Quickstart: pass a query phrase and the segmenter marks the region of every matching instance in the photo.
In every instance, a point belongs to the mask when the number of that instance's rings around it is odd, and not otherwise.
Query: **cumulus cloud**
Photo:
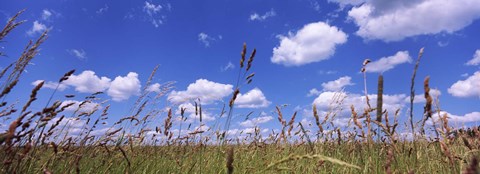
[[[190,132],[199,131],[207,131],[212,128],[210,128],[210,127],[204,124],[197,126],[193,129],[195,130]]]
[[[85,60],[87,59],[86,52],[82,49],[70,49],[68,50],[67,50],[70,54],[74,56],[80,60]]]
[[[244,94],[238,94],[237,98],[235,101],[235,105],[240,108],[259,108],[268,107],[271,103],[272,102],[268,101],[261,90],[257,88],[255,88],[251,90]]]
[[[299,122],[303,123],[301,124],[308,127],[311,127],[313,125],[313,121],[306,118],[302,118],[303,119]]]
[[[344,117],[342,118],[336,118],[332,121],[333,125],[341,127],[346,127],[348,126],[351,119],[350,117]]]
[[[327,92],[323,92],[318,95],[317,98],[314,99],[313,104],[317,105],[318,106],[324,107],[328,107],[332,100],[333,100],[338,97],[344,98],[348,95],[346,93],[342,92],[337,92],[325,91]]]
[[[331,57],[335,52],[337,46],[346,42],[347,40],[347,34],[336,27],[323,22],[318,22],[305,25],[304,27],[295,33],[290,32],[287,36],[281,35],[277,37],[280,39],[280,45],[273,49],[273,55],[271,58],[272,63],[281,64],[287,66],[298,66],[310,63],[323,61]]]
[[[120,101],[129,99],[130,97],[134,95],[138,95],[140,92],[141,85],[139,80],[138,78],[138,74],[134,72],[130,72],[124,77],[118,76],[112,81],[110,86],[108,89],[107,94],[112,97],[112,100],[116,101]]]
[[[469,25],[475,20],[480,18],[480,1],[476,0],[459,0],[455,1],[447,0],[424,0],[420,1],[408,0],[397,0],[389,1],[371,0],[354,7],[348,12],[348,16],[352,19],[359,28],[356,34],[368,40],[372,40],[379,39],[387,42],[392,41],[399,41],[412,36],[443,33],[441,32],[452,33],[458,31]]]
[[[197,121],[198,122],[200,118],[200,115],[197,111],[193,103],[191,102],[184,102],[186,103],[179,104],[177,110],[176,108],[175,114],[180,115],[182,107],[183,108],[185,109],[185,115],[187,118],[183,121],[190,123]],[[213,114],[208,111],[209,110],[204,107],[206,106],[202,106],[202,122],[207,122],[215,120],[215,118]],[[182,121],[181,118],[181,116],[177,117],[176,121]]]
[[[455,125],[452,126],[463,126],[463,124],[474,122],[480,122],[480,112],[472,112],[461,116],[452,114],[444,111],[441,111],[440,114],[436,113],[433,115],[432,116],[433,119],[438,123],[438,122],[440,118],[439,116],[443,117],[446,113],[447,115],[447,119],[450,121],[448,122]]]
[[[240,125],[244,127],[254,127],[260,124],[269,122],[270,121],[274,118],[273,117],[268,115],[262,114],[262,116],[248,120],[246,120],[242,122],[240,122]]]
[[[475,66],[480,64],[480,49],[477,49],[474,55],[472,56],[474,57],[465,64],[468,65]]]
[[[324,91],[339,91],[346,86],[350,86],[355,84],[351,82],[351,77],[347,76],[343,76],[345,77],[341,77],[338,79],[333,81],[325,82],[327,83],[322,83],[321,86],[322,86]]]
[[[245,134],[252,134],[256,132],[257,131],[262,134],[262,136],[268,137],[267,136],[269,135],[265,135],[266,133],[270,131],[270,130],[265,128],[263,129],[256,127],[248,127],[244,129],[232,129],[227,131],[227,135],[231,136],[235,136],[240,139],[242,139],[246,138]]]
[[[91,127],[91,126],[87,124],[86,120],[82,120],[76,117],[64,117],[59,123],[57,127],[54,129],[62,130],[61,132],[59,131],[53,131],[55,132],[64,133],[66,132],[68,137],[75,137],[79,136],[82,132],[88,131]],[[106,135],[104,134],[108,131],[112,131],[114,129],[110,128],[99,128],[99,129],[95,129],[89,133],[91,134],[89,135],[95,136],[99,136]],[[46,127],[50,127],[58,122],[60,118],[56,117],[49,121],[48,122]],[[98,128],[98,124],[97,127]]]
[[[146,88],[147,93],[148,92],[151,92],[160,93],[161,91],[160,87],[162,86],[158,83],[153,83],[155,84],[152,84]]]
[[[48,29],[46,25],[42,23],[39,22],[39,21],[35,21],[34,20],[33,25],[31,29],[27,31],[27,35],[32,36],[38,33],[42,33],[46,30]]]
[[[68,132],[69,136],[75,136],[79,134],[82,130],[82,128],[86,127],[86,121],[78,118],[70,117],[65,117],[59,124],[57,127],[57,128],[62,129],[66,129],[65,132]],[[55,124],[60,118],[58,117],[56,117],[54,118],[48,122],[47,127],[50,127]]]
[[[215,118],[212,114],[212,113],[205,111],[202,110],[202,122],[207,122],[214,121],[215,119]],[[200,119],[200,114],[191,113],[190,112],[189,117],[190,119],[186,121],[188,122],[192,122],[201,120]]]
[[[452,94],[453,96],[460,97],[480,97],[480,71],[476,71],[473,75],[469,76],[466,80],[460,80],[456,82],[449,88],[448,89],[448,93]]]
[[[113,128],[102,128],[100,129],[96,129],[91,132],[90,131],[90,135],[95,136],[100,136],[105,135],[108,131],[112,129]]]
[[[274,9],[272,8],[271,10],[262,15],[260,15],[257,13],[255,13],[251,14],[249,20],[252,21],[263,21],[267,19],[268,18],[276,16],[276,13]]]
[[[76,91],[84,93],[89,93],[102,92],[106,90],[110,85],[111,79],[110,79],[106,77],[98,77],[95,73],[94,71],[86,70],[88,71],[84,71],[78,75],[71,75],[68,80],[64,81],[65,84],[74,87]]]
[[[387,57],[383,57],[376,61],[370,62],[372,63],[367,64],[366,68],[366,72],[377,72],[382,73],[392,69],[396,66],[400,64],[413,62],[412,61],[412,59],[409,55],[408,51],[400,51],[395,54],[395,55]]]
[[[342,9],[346,6],[349,5],[354,5],[352,6],[359,5],[365,2],[365,0],[328,0],[328,2],[331,2],[338,3]]]
[[[189,85],[185,91],[177,91],[173,90],[168,96],[168,100],[173,103],[177,104],[182,103],[186,101],[200,99],[202,103],[209,103],[220,100],[229,95],[233,92],[233,86],[229,84],[223,84],[214,82],[204,79],[199,79],[193,83]]]
[[[317,96],[321,94],[323,92],[315,88],[312,89],[311,89],[307,95],[309,97],[313,96]]]
[[[426,102],[425,95],[423,94],[417,94],[414,99],[414,103],[422,103]],[[441,91],[437,89],[431,89],[429,93],[429,94],[432,98],[433,99],[434,99],[440,96],[441,95]],[[410,96],[407,96],[405,99],[406,104],[407,103],[410,103]]]
[[[257,127],[253,128],[245,128],[243,131],[243,133],[248,134],[252,134],[256,132],[257,131],[260,133],[264,133],[268,132],[268,129],[261,129]]]
[[[33,86],[37,86],[40,82],[44,81],[44,83],[42,87],[43,88],[55,89],[59,90],[60,91],[64,91],[67,87],[68,89],[68,86],[62,83],[59,84],[58,82],[54,82],[50,81],[47,82],[43,80],[37,80],[33,82],[32,83]],[[57,88],[58,85],[58,89]]]
[[[97,76],[94,71],[87,70],[77,75],[73,74],[68,79],[64,81],[58,86],[58,90],[62,91],[66,89],[70,86],[74,87],[75,91],[82,93],[88,93],[105,92],[115,101],[121,101],[129,99],[132,95],[139,95],[141,90],[141,84],[137,73],[133,72],[128,73],[126,76],[118,76],[112,81],[110,78]],[[157,83],[147,86],[146,91],[151,92],[161,92],[162,89],[160,89],[161,85]],[[44,83],[43,87],[53,89],[57,88],[58,82],[53,82],[49,81]],[[33,82],[32,81],[32,85],[37,85],[43,80],[38,80]]]
[[[335,92],[327,91],[320,94],[313,102],[317,107],[321,111],[327,111],[333,106],[341,104],[341,107],[345,108],[349,108],[352,104],[355,108],[355,109],[359,110],[363,112],[363,109],[367,107],[365,96],[360,94],[353,94],[342,92]],[[405,106],[405,102],[406,94],[395,94],[391,95],[385,94],[383,96],[383,108],[387,110],[390,113],[394,113],[397,109],[401,109]],[[376,105],[377,95],[368,95],[371,107],[375,107]]]
[[[95,102],[85,102],[74,100],[64,100],[60,106],[61,107],[63,107],[67,105],[68,104],[74,103],[74,104],[64,109],[67,111],[77,111],[78,109],[78,112],[90,112],[94,110],[96,107],[96,109],[100,109],[102,108],[100,104]]]

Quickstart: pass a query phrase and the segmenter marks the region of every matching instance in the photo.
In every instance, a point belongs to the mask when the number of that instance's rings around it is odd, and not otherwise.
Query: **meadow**
[[[255,49],[248,54],[246,43],[241,51],[239,63],[240,70],[235,90],[219,115],[226,118],[226,123],[220,123],[207,129],[193,128],[185,121],[183,129],[189,132],[182,135],[172,129],[174,119],[187,120],[183,108],[180,113],[149,106],[159,102],[162,97],[169,92],[172,84],[166,84],[162,92],[150,98],[145,91],[139,96],[130,113],[116,121],[103,132],[97,133],[104,121],[110,119],[108,103],[102,103],[105,107],[96,107],[88,112],[81,109],[89,103],[100,100],[101,93],[95,93],[85,98],[74,112],[68,112],[64,109],[75,104],[66,101],[74,95],[65,95],[64,100],[51,101],[57,91],[52,92],[50,99],[37,102],[37,94],[42,88],[44,81],[24,93],[30,93],[30,99],[26,101],[5,100],[24,75],[24,70],[39,52],[39,48],[47,41],[48,31],[45,31],[37,40],[28,43],[19,58],[0,72],[1,86],[0,120],[8,128],[0,134],[0,151],[1,173],[196,173],[480,173],[479,167],[480,129],[476,128],[465,130],[453,129],[448,122],[448,115],[443,115],[431,125],[425,122],[432,120],[432,115],[441,111],[436,99],[429,95],[429,77],[425,77],[423,85],[426,103],[422,120],[413,120],[414,83],[424,49],[420,49],[412,76],[411,87],[411,106],[409,123],[398,122],[399,113],[387,113],[382,108],[383,76],[378,76],[377,96],[377,106],[371,106],[365,89],[366,108],[339,108],[343,100],[341,95],[334,96],[332,110],[325,115],[319,115],[316,106],[312,106],[312,115],[315,119],[315,130],[307,130],[296,117],[296,113],[287,116],[283,114],[281,105],[276,107],[276,114],[279,125],[278,131],[268,132],[266,137],[257,126],[254,131],[237,136],[231,136],[230,122],[235,111],[235,100],[242,86],[252,84],[255,74],[250,71],[254,67]],[[350,130],[342,130],[333,122],[340,110],[348,110],[351,116],[349,122],[352,126]],[[23,24],[16,19],[23,12],[19,12],[16,16],[12,17],[0,33],[0,43],[16,27]],[[202,107],[200,102],[193,101],[200,125],[202,125]],[[71,129],[77,121],[85,123],[79,129],[80,134],[70,134]],[[68,79],[76,70],[71,70],[58,79],[59,84]],[[398,131],[398,127],[406,125],[410,130],[409,135]],[[44,108],[37,110],[30,106],[34,103],[45,104]],[[156,72],[158,65],[153,71],[145,87],[149,84]],[[365,59],[362,71],[365,75],[365,67],[370,61]]]

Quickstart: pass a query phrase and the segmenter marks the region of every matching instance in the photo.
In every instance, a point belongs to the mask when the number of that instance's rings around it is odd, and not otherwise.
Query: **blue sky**
[[[350,104],[361,110],[365,105],[362,98],[364,90],[363,76],[360,72],[364,59],[368,58],[373,61],[367,67],[367,82],[368,92],[373,94],[376,90],[376,80],[379,74],[383,74],[385,79],[385,101],[387,110],[401,109],[400,121],[406,121],[411,74],[420,48],[425,47],[416,80],[416,94],[423,94],[423,79],[429,74],[433,95],[439,95],[441,109],[451,115],[451,120],[459,125],[477,125],[480,120],[480,43],[480,2],[476,0],[406,0],[383,1],[377,0],[335,0],[323,1],[307,0],[267,1],[135,1],[121,2],[104,0],[92,1],[1,1],[0,6],[0,20],[6,21],[20,9],[28,9],[19,19],[27,21],[11,33],[1,45],[1,51],[9,55],[0,62],[3,68],[17,58],[28,40],[37,38],[43,30],[50,29],[49,38],[41,47],[41,52],[34,60],[14,92],[7,99],[24,101],[37,80],[44,80],[52,85],[66,72],[72,69],[78,70],[70,80],[61,85],[61,90],[55,95],[55,99],[63,99],[62,94],[77,94],[78,102],[84,96],[97,91],[106,92],[102,97],[110,100],[112,119],[118,119],[127,115],[154,67],[160,65],[153,82],[158,84],[148,88],[152,94],[159,90],[158,85],[175,80],[174,89],[161,98],[159,108],[172,107],[175,111],[180,106],[191,107],[191,99],[200,98],[210,119],[207,126],[223,122],[225,118],[218,118],[223,103],[228,103],[238,76],[240,54],[243,42],[247,44],[247,57],[255,47],[257,51],[251,72],[256,72],[252,84],[242,85],[231,128],[244,131],[255,125],[267,130],[280,128],[273,111],[275,106],[288,104],[283,110],[288,120],[294,111],[298,111],[297,121],[308,123],[314,122],[311,112],[312,104],[316,104],[324,115],[334,93],[344,97],[344,110],[340,111],[336,123],[341,125],[348,121]],[[421,119],[424,103],[419,97],[415,107],[415,120]],[[44,97],[49,96],[54,90],[44,89],[40,94]],[[245,114],[254,111],[249,122],[245,122]]]

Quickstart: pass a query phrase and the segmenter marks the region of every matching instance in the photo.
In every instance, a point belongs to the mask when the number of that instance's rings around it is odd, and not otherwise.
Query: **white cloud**
[[[145,6],[144,4],[143,11],[148,14],[147,15],[148,21],[150,21],[156,28],[160,26],[159,25],[163,24],[166,17],[164,15],[160,15],[160,13],[163,8],[161,5],[156,5],[147,1],[145,1]]]
[[[302,120],[300,121],[304,127],[311,127],[313,125],[313,121],[306,118],[302,118]],[[311,112],[307,113],[310,115]]]
[[[244,134],[254,134],[256,132],[257,128],[255,127],[251,127],[253,128],[246,128],[242,130]]]
[[[401,109],[405,106],[404,99],[407,96],[404,94],[391,94],[393,95],[384,94],[383,97],[383,109],[388,111],[390,115],[393,115],[397,109]],[[372,107],[376,107],[377,101],[377,95],[369,95],[370,102],[372,106]],[[360,97],[356,96],[358,102],[359,101],[364,100],[364,97]]]
[[[259,124],[266,123],[272,120],[273,118],[272,116],[266,115],[262,115],[262,116],[255,118],[254,118],[250,120],[246,120],[242,122],[238,123],[242,126],[245,127],[254,127],[258,125]]]
[[[60,108],[65,106],[66,105],[71,103],[75,103],[74,104],[64,109],[67,111],[75,111],[78,109],[79,112],[90,112],[94,110],[95,108],[100,109],[102,108],[100,104],[99,103],[91,102],[85,102],[74,100],[64,100],[60,106]],[[80,108],[80,104],[82,104],[81,106]]]
[[[430,34],[437,34],[442,32],[451,33],[458,31],[471,24],[472,22],[480,17],[480,1],[476,0],[459,0],[455,1],[447,0],[438,0],[406,1],[402,0],[388,1],[371,0],[359,6],[353,7],[348,13],[349,17],[354,21],[359,28],[356,34],[368,40],[372,40],[379,39],[387,42],[392,41],[399,41],[407,37]]]
[[[345,127],[349,126],[349,123],[352,118],[350,117],[345,117],[341,118],[336,118],[332,121],[333,125],[340,127]]]
[[[317,98],[314,99],[313,104],[318,105],[316,106],[320,108],[318,109],[327,109],[333,101],[337,100],[339,98],[344,98],[348,96],[345,92],[335,92],[327,91],[319,94]]]
[[[62,127],[74,129],[80,129],[85,126],[86,126],[86,121],[84,120],[82,120],[77,117],[65,117],[59,124],[57,127],[58,128],[62,128]],[[48,122],[48,123],[49,126],[46,127],[49,127],[57,122],[60,118],[58,117],[56,117],[54,118]]]
[[[312,89],[311,89],[307,95],[309,97],[313,96],[317,96],[321,94],[323,92],[318,90],[319,89],[314,88]]]
[[[215,119],[215,118],[210,112],[204,111],[202,109],[202,122],[207,122],[216,120]],[[192,122],[197,121],[197,123],[200,119],[200,114],[196,115],[195,113],[190,113],[189,116],[190,120],[187,120],[187,122]]]
[[[254,134],[257,129],[264,137],[268,137],[269,136],[265,134],[271,130],[264,128],[266,129],[261,129],[257,127],[248,127],[244,129],[232,129],[227,131],[227,134],[230,136],[237,136],[235,137],[239,139],[243,139],[248,138],[244,135],[247,134]],[[278,132],[278,130],[275,131]]]
[[[323,74],[330,75],[335,74],[338,72],[336,71],[331,70],[325,71],[321,70],[317,72],[321,75],[325,75]]]
[[[205,47],[209,47],[211,42],[215,41],[216,39],[203,32],[202,32],[198,34],[198,41],[199,41],[204,44]]]
[[[313,102],[317,107],[321,111],[327,111],[333,106],[341,104],[341,107],[343,107],[345,112],[349,111],[350,106],[353,105],[357,111],[358,110],[362,112],[367,106],[366,100],[364,95],[358,94],[348,94],[344,92],[335,92],[327,91],[320,94]],[[392,115],[397,109],[401,109],[405,106],[405,102],[406,94],[396,94],[392,95],[384,94],[383,97],[383,109],[386,109]],[[371,107],[376,107],[377,95],[368,95]]]
[[[150,15],[157,14],[155,13],[161,12],[159,11],[163,8],[162,7],[161,5],[156,5],[147,1],[145,1],[144,10]]]
[[[138,74],[134,72],[130,72],[124,77],[118,76],[112,81],[110,86],[107,92],[108,95],[111,96],[114,101],[121,101],[129,99],[131,95],[138,95],[140,92],[141,85],[139,80],[138,78]]]
[[[86,57],[86,53],[83,49],[77,50],[79,49],[71,49],[66,51],[68,51],[68,52],[80,60],[86,60],[87,56]]]
[[[422,103],[426,102],[425,96],[422,92],[422,94],[418,94],[416,96],[415,94],[414,103]],[[441,95],[441,91],[437,89],[431,89],[429,93],[433,100],[434,99],[435,99]],[[405,99],[406,104],[407,103],[410,103],[410,96],[407,96]]]
[[[58,85],[58,89],[56,90],[63,91],[64,91],[68,86],[62,83],[60,84],[57,82],[47,81],[49,82],[44,82],[43,86],[41,87],[43,88],[56,89]],[[45,80],[37,80],[31,83],[33,84],[31,85],[35,86],[39,84],[41,82]]]
[[[432,98],[439,97],[441,95],[441,91],[437,89],[431,89],[429,92],[430,96],[434,97]]]
[[[97,76],[94,71],[87,70],[77,75],[73,74],[66,80],[62,82],[58,88],[61,92],[70,86],[74,87],[76,92],[85,93],[105,92],[115,101],[121,101],[129,99],[131,96],[140,94],[141,88],[140,80],[138,78],[138,74],[134,72],[129,73],[125,76],[118,76],[112,81],[110,78]],[[161,92],[162,89],[160,89],[161,85],[157,83],[147,86],[146,91],[151,92]],[[55,89],[59,82],[46,82],[43,87],[48,88]],[[43,80],[38,80],[34,82],[33,81],[32,85],[36,85]]]
[[[101,8],[96,11],[97,14],[102,14],[108,11],[109,8],[107,4],[105,4],[105,6]]]
[[[313,9],[318,12],[321,12],[321,8],[319,3],[315,0],[310,0],[310,4]]]
[[[271,103],[272,102],[268,101],[261,90],[257,88],[255,88],[251,90],[244,94],[238,94],[237,98],[235,101],[235,105],[240,108],[259,108],[268,107]]]
[[[52,12],[47,9],[44,9],[42,12],[42,18],[43,20],[47,20],[52,16]]]
[[[462,116],[456,115],[443,111],[441,111],[440,114],[441,118],[442,117],[446,114],[447,114],[447,118],[449,121],[449,123],[453,124],[456,126],[463,126],[462,124],[474,122],[480,122],[480,112],[474,112],[468,113]],[[432,116],[437,123],[439,123],[438,122],[440,118],[438,113],[436,113],[433,115]]]
[[[104,128],[100,129],[96,129],[91,132],[90,133],[91,136],[101,136],[106,135],[107,131],[111,130],[111,128]]]
[[[75,87],[75,90],[79,92],[86,93],[92,93],[105,91],[110,85],[111,79],[110,79],[106,77],[98,77],[93,71],[87,70],[78,75],[71,75],[68,80],[64,81],[65,84],[71,86]]]
[[[328,2],[331,2],[338,3],[342,9],[346,6],[349,5],[354,5],[352,6],[359,5],[365,2],[367,0],[328,0]]]
[[[63,131],[54,131],[62,134],[66,132],[67,133],[66,137],[78,137],[81,133],[89,130],[91,126],[86,124],[86,120],[82,120],[77,117],[64,117],[55,129],[60,130],[60,129]],[[95,136],[99,136],[103,135],[109,130],[111,130],[111,128],[102,128],[100,129],[96,129],[91,132],[90,131],[90,135]],[[49,121],[48,120],[47,126],[48,128],[55,124],[59,121],[60,117],[56,117]]]
[[[473,58],[466,63],[466,65],[475,65],[475,66],[480,64],[480,49],[477,49],[474,55],[473,54]]]
[[[234,135],[238,134],[241,130],[237,129],[231,129],[227,131],[226,134],[230,136],[230,135]]]
[[[322,83],[321,86],[322,86],[324,91],[339,91],[346,86],[349,86],[354,85],[351,81],[351,77],[347,76],[343,76],[345,77],[341,77],[338,79],[333,81],[325,82],[327,83]]]
[[[438,41],[437,44],[439,47],[445,47],[449,45],[449,42],[446,42]]]
[[[162,86],[158,83],[153,83],[155,84],[152,84],[146,88],[147,93],[148,92],[151,92],[160,93],[161,91],[160,87]]]
[[[185,109],[185,113],[195,113],[195,106],[191,103],[193,102],[185,102],[180,104],[179,103],[177,110],[176,109],[175,114],[180,115],[181,113],[181,109],[183,108]]]
[[[61,14],[53,10],[49,9],[43,9],[41,15],[41,21],[48,22],[46,23],[51,22],[53,18],[57,18],[62,16]]]
[[[168,96],[168,100],[173,103],[182,103],[186,101],[200,99],[202,103],[209,103],[220,100],[229,95],[233,92],[233,86],[229,84],[223,84],[214,82],[204,79],[199,79],[194,83],[190,84],[185,91],[177,91],[173,90]]]
[[[392,69],[399,64],[408,63],[412,62],[412,58],[409,55],[408,51],[400,51],[395,54],[395,55],[387,57],[383,57],[376,61],[370,62],[372,63],[367,64],[366,68],[366,72],[377,72],[382,73]]]
[[[271,10],[262,15],[260,15],[257,13],[255,13],[251,14],[249,20],[252,21],[263,21],[267,19],[268,18],[276,16],[276,13],[274,9],[271,9]]]
[[[35,21],[34,20],[33,25],[31,29],[27,31],[27,34],[30,36],[32,36],[38,33],[42,33],[46,30],[48,29],[45,24],[43,24],[37,21]]]
[[[199,131],[207,131],[211,128],[210,127],[204,124],[197,126],[193,129],[195,130],[190,132]]]
[[[223,67],[221,67],[221,71],[224,72],[228,70],[236,68],[235,67],[235,66],[232,62],[228,62],[228,64]]]
[[[317,62],[330,58],[335,52],[336,46],[345,43],[347,40],[347,34],[336,27],[323,22],[318,22],[305,25],[304,27],[295,33],[289,32],[288,36],[278,36],[281,44],[273,49],[273,55],[271,58],[272,63],[281,64],[287,66],[298,66],[310,63]]]
[[[196,109],[194,105],[190,102],[186,102],[179,105],[175,112],[175,114],[180,115],[181,111],[181,107],[185,109],[185,115],[187,118],[188,119],[184,122],[191,123],[196,121],[198,122],[200,118],[200,115],[196,113]],[[208,109],[205,108],[205,106],[202,106],[202,122],[207,122],[215,120],[215,118],[212,113],[209,112]],[[181,121],[181,116],[179,116],[176,121]]]
[[[472,97],[476,96],[480,97],[480,71],[476,71],[473,75],[469,76],[466,80],[460,80],[456,82],[449,88],[448,89],[448,93],[452,94],[453,96],[460,97]]]

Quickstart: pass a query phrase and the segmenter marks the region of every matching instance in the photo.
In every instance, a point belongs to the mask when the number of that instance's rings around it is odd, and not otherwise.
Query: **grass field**
[[[234,92],[221,115],[227,117],[227,124],[206,129],[191,129],[186,122],[183,128],[190,131],[186,134],[178,134],[172,128],[173,119],[179,117],[183,119],[185,113],[163,112],[149,107],[144,95],[140,96],[129,115],[118,120],[104,132],[97,131],[104,120],[109,119],[109,106],[87,112],[81,110],[82,106],[98,99],[99,93],[93,94],[85,99],[74,113],[67,113],[64,109],[74,104],[62,101],[36,101],[37,93],[44,84],[40,83],[30,91],[30,99],[24,102],[4,101],[1,105],[0,117],[8,129],[0,134],[0,151],[1,173],[244,173],[479,173],[478,160],[480,145],[480,131],[476,128],[466,131],[455,130],[449,126],[447,115],[442,116],[437,123],[430,125],[425,123],[439,107],[429,93],[429,81],[426,77],[423,84],[425,91],[425,116],[423,120],[413,120],[405,125],[413,130],[414,134],[401,133],[396,129],[404,123],[398,123],[398,112],[389,116],[382,110],[382,98],[378,97],[376,106],[369,106],[360,114],[352,107],[349,123],[353,125],[351,130],[339,129],[333,122],[335,116],[334,112],[325,116],[319,116],[316,107],[312,105],[312,114],[315,119],[315,130],[308,130],[293,116],[289,119],[284,118],[281,107],[277,107],[277,118],[281,126],[277,132],[269,132],[267,136],[258,128],[241,136],[232,136],[229,132],[229,123],[234,111],[234,105],[238,90]],[[22,76],[25,69],[38,52],[38,48],[47,38],[47,31],[34,42],[28,45],[18,59],[0,73],[2,82],[0,98],[4,99],[15,87]],[[248,56],[245,44],[241,55],[238,81],[244,80],[248,85],[255,76],[249,71],[254,63],[255,50]],[[21,12],[10,20],[0,34],[0,42],[12,30],[23,22],[17,22],[16,18]],[[80,130],[80,134],[73,135],[69,133],[74,122],[82,121],[86,123]],[[33,102],[45,103],[46,107],[40,110],[33,110],[30,106]],[[383,77],[380,75],[377,94],[381,96],[383,92]],[[195,105],[200,124],[202,124],[202,105]],[[58,79],[60,83],[68,79],[75,71],[70,71]],[[421,49],[411,82],[413,82],[423,50]],[[150,126],[153,121],[160,121],[162,126]],[[434,132],[436,136],[426,135],[425,130]],[[167,86],[163,94],[169,92]],[[341,103],[342,97],[335,99]],[[154,68],[151,77],[156,73]]]

